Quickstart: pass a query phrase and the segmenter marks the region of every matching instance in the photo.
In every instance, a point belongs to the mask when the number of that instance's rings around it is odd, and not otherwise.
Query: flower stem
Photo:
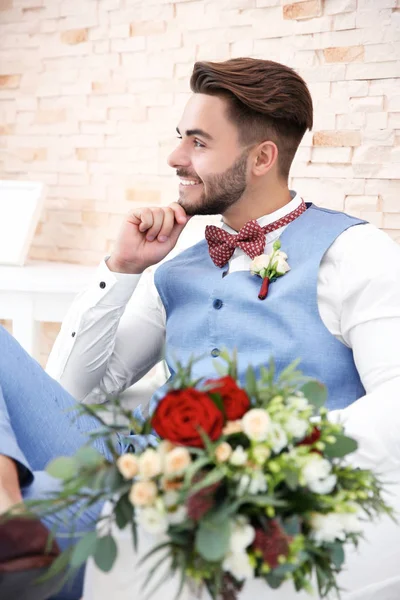
[[[270,279],[269,277],[264,277],[263,280],[258,297],[260,300],[264,300],[267,296],[268,295],[268,291]]]

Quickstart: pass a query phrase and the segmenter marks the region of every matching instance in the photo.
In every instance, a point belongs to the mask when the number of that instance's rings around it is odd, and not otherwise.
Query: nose
[[[167,160],[168,165],[173,168],[186,167],[190,166],[190,159],[187,152],[184,149],[182,144],[179,144],[168,157]]]

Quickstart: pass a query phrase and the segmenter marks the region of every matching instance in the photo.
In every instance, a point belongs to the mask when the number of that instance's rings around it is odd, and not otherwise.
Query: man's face
[[[168,158],[168,164],[175,169],[180,180],[179,193],[179,201],[188,215],[205,215],[222,214],[242,197],[247,185],[247,165],[248,151],[239,145],[237,128],[226,117],[226,101],[220,97],[194,93],[187,104],[177,130],[181,142]]]

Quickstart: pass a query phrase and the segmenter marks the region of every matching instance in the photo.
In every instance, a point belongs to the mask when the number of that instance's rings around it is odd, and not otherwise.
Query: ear
[[[265,141],[258,145],[255,149],[254,157],[254,161],[252,167],[252,173],[257,176],[262,176],[269,172],[277,162],[278,158],[278,149],[275,143],[271,141]]]

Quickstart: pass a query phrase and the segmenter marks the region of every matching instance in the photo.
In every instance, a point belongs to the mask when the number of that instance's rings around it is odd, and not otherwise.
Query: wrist
[[[118,258],[111,255],[106,261],[107,266],[109,270],[116,273],[127,274],[138,274],[136,275],[142,274],[144,270],[137,266],[132,263],[127,263],[129,262],[119,260]]]

